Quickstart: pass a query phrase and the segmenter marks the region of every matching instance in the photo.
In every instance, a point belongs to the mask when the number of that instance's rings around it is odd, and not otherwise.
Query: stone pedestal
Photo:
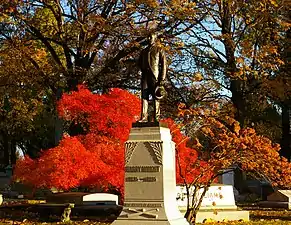
[[[126,143],[125,154],[125,197],[123,210],[118,218],[114,221],[113,225],[190,225],[180,212],[177,205],[176,199],[175,148],[174,143],[171,139],[171,135],[169,129],[158,124],[148,123],[143,124],[136,124],[131,130],[129,139]]]

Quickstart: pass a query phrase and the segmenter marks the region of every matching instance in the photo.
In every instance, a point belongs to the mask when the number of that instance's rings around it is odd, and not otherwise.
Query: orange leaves
[[[155,8],[159,6],[159,2],[156,0],[135,0],[136,4],[139,5],[144,4],[152,8]]]
[[[291,164],[287,162],[287,160],[279,155],[280,146],[271,142],[268,138],[258,135],[253,128],[249,128],[241,129],[239,123],[229,116],[223,114],[223,111],[219,111],[219,109],[203,109],[202,107],[187,109],[185,105],[180,105],[179,110],[180,110],[179,115],[188,128],[190,123],[200,124],[200,126],[195,133],[190,130],[186,131],[193,134],[193,145],[198,144],[196,149],[199,150],[199,155],[205,159],[207,163],[206,168],[213,173],[210,177],[210,179],[224,170],[234,165],[239,165],[243,170],[251,172],[255,177],[262,177],[273,183],[274,185],[289,186],[291,178]],[[281,173],[284,169],[285,173]]]

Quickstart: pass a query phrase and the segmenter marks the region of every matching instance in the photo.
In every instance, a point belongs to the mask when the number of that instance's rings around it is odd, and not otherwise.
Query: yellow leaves
[[[171,1],[170,1],[168,6],[170,6],[162,13],[165,14],[165,15],[174,17],[176,19],[187,20],[191,20],[195,19],[196,11],[196,3],[194,2],[190,2],[186,0],[173,0]]]
[[[235,135],[239,135],[240,130],[240,126],[238,122],[236,120],[233,124],[233,131],[237,134]]]
[[[278,4],[276,0],[269,0],[270,4],[276,7],[278,7]]]
[[[203,222],[204,223],[214,223],[216,221],[210,218],[206,218],[208,219],[204,219]]]
[[[229,116],[225,116],[224,119],[229,125],[230,125],[236,122],[237,121],[233,118]]]
[[[244,57],[238,57],[237,56],[236,61],[238,64],[243,64],[245,60],[244,61]]]
[[[193,143],[194,147],[198,148],[198,149],[202,147],[203,147],[200,142],[198,138],[195,138],[193,141]]]
[[[155,0],[135,0],[135,3],[138,5],[144,4],[148,6],[148,7],[155,8],[159,6],[159,2]]]
[[[203,80],[203,76],[202,73],[198,72],[196,72],[193,77],[192,80],[192,81],[197,82],[202,81]]]
[[[209,135],[210,137],[214,137],[214,133],[211,129],[210,127],[202,127],[201,130],[205,135]]]
[[[182,41],[178,41],[174,43],[175,47],[181,48],[184,47],[184,42]]]

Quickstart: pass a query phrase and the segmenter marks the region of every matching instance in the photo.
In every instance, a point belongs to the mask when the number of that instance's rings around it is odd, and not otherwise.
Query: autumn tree
[[[37,62],[44,68],[49,69],[46,65],[46,53],[38,48],[27,48],[20,40],[14,39],[1,41],[0,56],[1,61],[0,68],[0,112],[1,120],[0,124],[1,142],[2,146],[1,151],[4,151],[5,159],[4,165],[15,164],[15,153],[16,145],[21,148],[24,143],[24,139],[29,137],[30,135],[36,137],[36,129],[35,125],[41,116],[43,117],[46,111],[44,102],[44,98],[49,96],[49,92],[43,86],[43,77],[38,76],[40,72],[33,66],[32,62]],[[32,152],[36,149],[31,146],[28,151],[28,153]],[[12,47],[15,45],[20,47],[17,49]],[[22,148],[27,154],[27,148]],[[43,127],[47,127],[48,125],[43,125]],[[23,55],[27,55],[27,57],[23,57]],[[9,159],[9,154],[11,158]]]
[[[291,110],[290,87],[289,87],[291,83],[290,77],[291,79],[290,70],[290,65],[291,43],[291,28],[289,28],[286,32],[286,37],[284,43],[283,58],[285,63],[284,65],[281,69],[281,74],[278,76],[282,76],[281,81],[278,85],[282,84],[281,88],[282,87],[284,91],[284,97],[285,97],[281,104],[282,106],[282,138],[281,142],[282,150],[282,155],[288,159],[290,160],[291,156],[291,138],[290,134],[291,134],[290,130],[291,124]],[[286,21],[290,22],[291,18],[291,14],[288,10],[288,9],[284,12],[288,15],[285,15]]]
[[[173,68],[173,73],[170,73],[172,80],[178,81],[177,90],[182,103],[189,105],[199,103],[200,95],[196,100],[187,103],[184,96],[187,89],[178,90],[182,82],[186,83],[189,93],[197,88],[196,79],[201,79],[203,84],[211,83],[212,88],[217,86],[217,90],[204,91],[203,93],[208,93],[208,97],[218,96],[231,101],[235,108],[235,119],[240,122],[242,127],[247,126],[253,123],[255,126],[265,120],[271,118],[260,116],[268,111],[275,111],[271,104],[267,101],[265,94],[262,90],[262,84],[276,72],[283,63],[280,57],[278,41],[282,38],[282,31],[288,27],[287,23],[283,21],[280,12],[284,5],[284,1],[219,1],[211,1],[212,5],[204,5],[200,6],[207,12],[209,16],[200,21],[180,39],[186,39],[182,44],[173,47],[180,51],[180,55],[173,59],[173,64],[180,69],[178,74]],[[270,125],[267,129],[273,129],[274,125]],[[270,119],[268,122],[274,122]]]
[[[279,71],[274,75],[273,79],[270,80],[265,87],[266,93],[270,98],[281,110],[281,121],[282,137],[281,142],[282,152],[281,154],[289,160],[291,155],[290,128],[290,109],[291,105],[290,98],[290,83],[291,85],[290,76],[290,25],[289,28],[283,32],[284,38],[280,41],[281,49],[280,53],[285,64],[281,66]],[[285,22],[290,24],[290,14],[288,6],[291,6],[287,4],[285,8],[282,11],[282,16]]]
[[[174,37],[183,33],[193,26],[199,18],[205,15],[194,3],[180,2],[173,1],[168,3],[155,1],[134,1],[130,2],[116,1],[101,2],[92,0],[88,1],[66,1],[68,2],[47,0],[43,1],[30,1],[17,0],[13,1],[4,1],[1,12],[2,18],[10,18],[9,22],[3,23],[4,28],[8,26],[12,22],[16,28],[22,28],[26,38],[36,40],[46,51],[50,55],[55,67],[64,78],[66,82],[66,90],[74,90],[77,85],[85,81],[96,88],[103,88],[123,86],[132,86],[134,83],[133,79],[136,77],[135,62],[135,57],[134,53],[142,47],[145,42],[145,38],[150,30],[159,31],[165,38],[165,45],[169,37]],[[5,38],[5,33],[1,33]]]
[[[105,92],[111,87],[121,87],[133,90],[139,88],[139,76],[136,66],[136,61],[139,51],[144,47],[148,33],[156,30],[163,39],[160,44],[169,52],[170,47],[175,41],[175,37],[184,33],[202,18],[206,16],[205,11],[201,10],[196,4],[183,1],[162,2],[154,1],[133,1],[129,2],[119,1],[112,1],[102,2],[93,0],[87,1],[58,1],[48,0],[30,1],[16,0],[10,1],[2,0],[0,8],[0,36],[1,44],[9,44],[10,49],[19,53],[21,58],[26,60],[27,71],[33,67],[34,75],[32,80],[23,80],[22,73],[15,73],[14,78],[25,84],[21,87],[16,86],[13,91],[17,92],[20,88],[30,88],[29,82],[35,82],[42,88],[41,92],[46,101],[47,108],[51,108],[51,116],[55,121],[46,129],[51,135],[51,129],[55,129],[55,140],[49,142],[58,143],[62,133],[62,121],[58,120],[57,113],[55,109],[56,103],[63,93],[67,91],[75,90],[78,84],[85,82],[93,91]],[[32,145],[25,140],[25,149]],[[4,82],[3,90],[9,85]],[[39,54],[31,53],[36,50]],[[51,124],[50,119],[46,123]]]
[[[199,173],[190,180],[187,179],[187,173],[180,168],[180,175],[187,190],[188,198],[187,211],[185,215],[188,221],[195,222],[196,215],[200,207],[203,198],[208,188],[218,176],[229,170],[232,165],[238,167],[242,170],[251,173],[253,177],[264,180],[275,186],[282,188],[290,188],[291,166],[287,159],[280,156],[279,152],[280,148],[278,144],[272,143],[269,139],[257,134],[253,128],[241,128],[237,121],[222,112],[220,105],[213,105],[212,108],[196,107],[188,108],[182,103],[179,108],[181,123],[179,126],[183,127],[184,124],[194,123],[192,129],[196,128],[192,133],[188,146],[197,150],[198,154],[195,159],[186,162],[188,171],[199,171]]]

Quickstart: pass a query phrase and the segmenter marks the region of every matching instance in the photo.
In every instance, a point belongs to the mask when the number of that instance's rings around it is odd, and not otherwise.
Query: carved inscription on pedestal
[[[125,168],[125,172],[129,173],[144,172],[146,173],[151,172],[160,172],[160,166],[126,166]]]
[[[157,180],[157,178],[155,177],[126,177],[125,180],[125,182],[156,182]]]
[[[155,173],[160,172],[160,170],[161,166],[127,166],[125,167],[125,171],[128,175],[128,173]],[[129,176],[125,178],[125,182],[155,182],[157,181],[157,177],[153,176],[140,177],[134,176]]]

